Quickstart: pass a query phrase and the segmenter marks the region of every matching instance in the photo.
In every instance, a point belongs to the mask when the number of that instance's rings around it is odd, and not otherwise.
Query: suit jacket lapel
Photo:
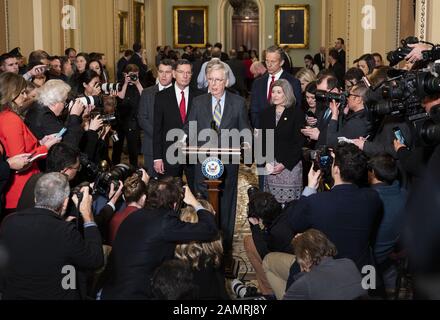
[[[209,129],[210,127],[211,121],[213,121],[212,104],[212,96],[211,94],[207,94],[205,95],[203,111],[204,116],[209,122]]]
[[[187,119],[188,117],[188,116],[192,108],[192,101],[194,97],[193,95],[193,91],[190,87],[189,89],[189,95],[187,113]]]
[[[172,108],[177,115],[180,120],[181,124],[184,125],[184,121],[183,123],[181,118],[180,111],[180,106],[177,99],[174,85],[170,88],[173,88],[173,90],[171,90],[171,95],[172,95],[171,99],[173,107]],[[189,104],[188,102],[188,106],[189,108]],[[188,111],[187,114],[188,116]]]
[[[263,86],[262,91],[262,95],[266,97],[266,101],[267,101],[268,93],[268,87],[269,75],[267,72],[262,78],[262,82]]]
[[[286,73],[287,75],[286,71],[283,71],[280,77],[280,79],[284,79],[287,80]]]
[[[222,116],[222,120],[221,122],[220,129],[224,129],[228,123],[229,119],[233,118],[232,117],[233,111],[234,106],[231,103],[230,99],[230,95],[227,91],[226,94],[224,108]]]
[[[286,108],[283,112],[277,125],[276,122],[276,108],[273,117],[275,124],[276,129],[281,128],[284,124],[284,122],[288,120],[291,115],[291,111],[290,113],[289,108]]]

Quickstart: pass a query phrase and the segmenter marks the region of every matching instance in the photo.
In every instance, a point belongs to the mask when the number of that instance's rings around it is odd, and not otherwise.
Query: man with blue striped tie
[[[239,141],[235,141],[236,145],[228,139],[221,139],[230,134],[232,129],[236,129],[240,132],[251,132],[245,100],[241,97],[226,91],[228,83],[228,71],[223,64],[215,62],[207,66],[207,76],[209,87],[208,86],[209,93],[194,98],[185,129],[189,139],[190,146],[207,147],[207,141],[198,141],[202,136],[200,132],[207,129],[214,129],[211,133],[219,140],[214,142],[209,140],[209,147],[220,148],[240,148]],[[224,252],[226,256],[231,255],[236,213],[239,158],[238,163],[234,161],[224,165],[225,172],[222,178],[223,182],[220,188],[220,227],[223,233]],[[196,165],[195,174],[195,187],[196,191],[207,197],[207,189],[202,171],[202,166],[200,163]],[[189,130],[195,123],[197,126],[197,130]]]

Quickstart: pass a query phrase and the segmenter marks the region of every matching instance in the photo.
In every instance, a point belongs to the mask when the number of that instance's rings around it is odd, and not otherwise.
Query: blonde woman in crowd
[[[193,242],[186,244],[180,244],[176,246],[175,255],[177,259],[187,262],[192,267],[194,278],[194,283],[199,287],[198,298],[206,300],[228,300],[229,298],[226,292],[225,285],[225,277],[223,273],[221,263],[222,263],[223,249],[221,238],[219,234],[219,238],[211,242]],[[181,221],[189,223],[198,223],[198,216],[194,207],[188,207],[183,209],[180,217]],[[207,210],[214,214],[216,213],[210,203],[205,200],[199,200],[200,204]]]

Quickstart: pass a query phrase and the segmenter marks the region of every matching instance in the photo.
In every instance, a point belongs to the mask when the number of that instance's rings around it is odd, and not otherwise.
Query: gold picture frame
[[[118,32],[118,36],[119,52],[123,52],[128,49],[129,45],[129,39],[128,18],[128,12],[124,11],[119,11],[118,13],[117,28]]]
[[[174,48],[183,48],[189,45],[201,48],[205,47],[208,41],[208,6],[173,6],[173,28]]]
[[[276,44],[282,47],[287,46],[294,49],[309,49],[310,21],[310,5],[277,5],[275,8],[275,20]]]
[[[134,43],[140,43],[144,49],[145,47],[145,4],[143,0],[137,0],[133,2],[133,13],[134,39]]]

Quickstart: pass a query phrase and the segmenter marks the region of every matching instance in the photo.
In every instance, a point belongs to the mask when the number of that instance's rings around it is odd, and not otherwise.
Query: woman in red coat
[[[23,109],[23,105],[26,99],[26,90],[27,84],[22,76],[12,73],[4,73],[0,75],[0,141],[3,145],[8,158],[21,154],[31,154],[33,158],[37,155],[46,155],[51,146],[62,141],[54,135],[43,138],[40,143],[25,124],[21,116]],[[6,189],[5,202],[6,213],[11,213],[15,210],[25,184],[31,176],[39,172],[36,160],[30,164],[28,168],[13,174],[9,181],[9,185]]]

